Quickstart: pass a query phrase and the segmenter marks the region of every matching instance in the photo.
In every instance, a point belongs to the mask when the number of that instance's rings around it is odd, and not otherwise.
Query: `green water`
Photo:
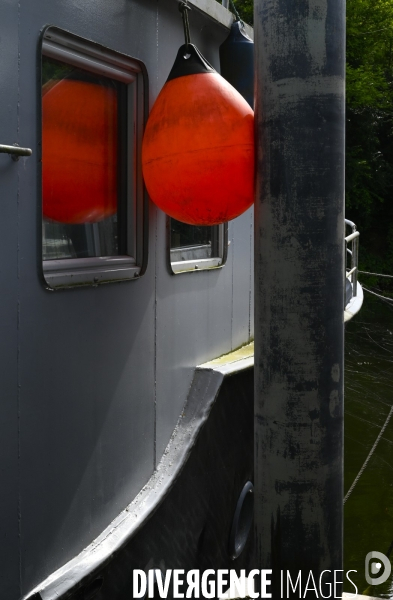
[[[368,455],[387,418],[393,402],[393,305],[371,296],[365,292],[365,300],[360,313],[346,325],[345,352],[345,482],[344,489],[346,494]],[[344,568],[358,570],[352,575],[360,593],[385,598],[393,598],[393,573],[385,583],[369,588],[365,578],[365,558],[367,553],[374,550],[387,554],[393,545],[393,415],[373,454],[344,507]],[[353,593],[353,586],[344,586],[345,591]],[[389,556],[393,562],[393,551]]]

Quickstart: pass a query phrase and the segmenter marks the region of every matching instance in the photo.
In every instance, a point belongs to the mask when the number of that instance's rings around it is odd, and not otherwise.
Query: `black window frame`
[[[127,126],[120,129],[121,141],[123,149],[118,158],[126,165],[134,165],[134,168],[123,169],[127,174],[119,184],[119,227],[122,233],[122,254],[114,256],[100,256],[88,258],[71,258],[43,260],[42,247],[41,243],[41,260],[44,282],[51,289],[97,285],[105,283],[134,280],[142,276],[147,267],[148,249],[148,199],[142,176],[141,157],[142,137],[148,114],[148,80],[146,67],[141,61],[107,48],[97,43],[72,34],[54,26],[47,26],[42,33],[40,48],[40,74],[42,74],[42,58],[45,56],[125,84],[127,98],[125,107],[121,108],[121,115],[126,115]],[[42,76],[40,81],[41,133],[42,131]],[[124,129],[128,134],[122,136]]]

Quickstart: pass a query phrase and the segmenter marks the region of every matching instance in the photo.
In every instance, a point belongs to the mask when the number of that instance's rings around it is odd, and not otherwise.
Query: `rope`
[[[179,4],[179,11],[181,12],[182,16],[183,23],[184,29],[185,43],[188,51],[188,47],[191,42],[188,17],[188,11],[192,9],[191,8],[188,4],[188,0],[184,0],[186,1],[181,1]]]
[[[232,7],[236,17],[236,21],[240,21],[241,24],[244,25],[244,23],[240,17],[240,16],[233,1],[234,0],[230,0],[230,3]]]
[[[382,274],[370,272],[362,271],[358,270],[358,272],[364,274],[377,276],[382,277],[393,278],[393,275]]]
[[[370,290],[362,285],[363,290],[367,291],[367,292],[384,300],[388,302],[393,302],[393,298],[386,297]]]
[[[351,494],[362,474],[366,468],[368,463],[376,448],[388,424],[393,413],[393,405],[392,405],[389,413],[386,420],[377,437],[375,442],[368,455],[360,470],[354,480],[345,497],[344,498],[343,503],[344,505]]]

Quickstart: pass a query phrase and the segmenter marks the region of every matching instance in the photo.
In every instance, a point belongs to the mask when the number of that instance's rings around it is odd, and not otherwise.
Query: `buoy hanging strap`
[[[188,11],[192,9],[188,4],[188,0],[181,0],[179,4],[179,10],[182,14],[184,28],[185,44],[180,47],[175,61],[168,77],[167,82],[173,79],[187,75],[193,75],[203,73],[216,73],[215,69],[212,66],[203,56],[196,47],[195,45],[191,44],[188,17]]]
[[[179,11],[181,12],[182,16],[184,30],[185,42],[187,48],[188,50],[188,47],[191,42],[189,26],[188,13],[189,10],[191,10],[191,7],[189,6],[187,1],[181,1],[179,4]]]
[[[239,14],[233,1],[234,0],[230,0],[230,3],[232,7],[235,14],[236,19],[234,19],[238,22],[240,22],[244,27],[244,23],[242,19],[241,19]]]

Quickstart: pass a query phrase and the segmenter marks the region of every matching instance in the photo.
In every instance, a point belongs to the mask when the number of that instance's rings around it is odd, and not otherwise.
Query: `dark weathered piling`
[[[255,28],[257,172],[255,231],[255,462],[257,567],[273,569],[274,592],[273,597],[287,597],[287,569],[296,576],[301,569],[302,596],[311,569],[317,587],[322,570],[342,570],[343,402],[344,193],[344,112],[345,6],[343,0],[255,0]],[[329,596],[328,580],[333,581],[333,574],[324,573],[321,580],[323,595]],[[284,586],[283,596],[280,592],[282,569]],[[335,580],[343,580],[340,571]],[[341,592],[337,584],[336,597]]]

